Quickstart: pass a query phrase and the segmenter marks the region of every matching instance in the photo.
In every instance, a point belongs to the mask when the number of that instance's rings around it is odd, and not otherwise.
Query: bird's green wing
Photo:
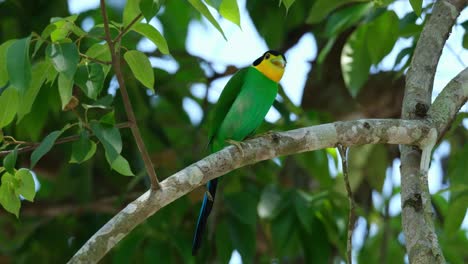
[[[224,88],[219,98],[214,110],[212,112],[213,114],[210,126],[209,140],[211,145],[213,139],[217,134],[220,127],[225,117],[229,111],[233,103],[239,94],[245,80],[248,67],[240,70],[232,76]]]

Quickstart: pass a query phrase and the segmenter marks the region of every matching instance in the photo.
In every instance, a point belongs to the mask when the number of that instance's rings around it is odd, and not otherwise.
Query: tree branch
[[[421,159],[421,150],[417,148],[400,145],[401,155],[401,189],[402,219],[403,231],[405,235],[406,247],[410,263],[444,263],[445,261],[438,243],[433,224],[430,203],[430,197],[427,179],[427,171],[420,171]],[[435,3],[431,15],[423,29],[417,44],[406,79],[406,84],[402,112],[402,118],[409,119],[421,119],[426,118],[430,104],[434,77],[441,53],[453,25],[460,12],[466,4],[466,0],[440,0]],[[428,167],[430,159],[431,146],[419,146],[424,149],[424,165]],[[449,122],[454,115],[444,116],[444,120],[437,119],[435,115],[433,120],[442,123],[441,127],[448,126]],[[447,107],[439,104],[433,111],[447,112],[441,108]],[[429,135],[434,135],[433,130]]]
[[[337,146],[339,144],[347,147],[368,144],[378,144],[376,143],[419,145],[423,143],[430,128],[424,121],[412,120],[365,119],[361,120],[332,123],[309,127],[278,133],[273,133],[242,142],[242,152],[237,147],[229,146],[220,151],[208,156],[178,172],[161,182],[161,188],[156,191],[148,191],[127,206],[110,220],[86,242],[84,246],[70,259],[69,263],[96,263],[113,247],[134,228],[160,209],[208,181],[241,167],[280,156]]]
[[[137,124],[136,119],[126,87],[120,65],[120,52],[116,49],[113,41],[110,34],[109,23],[106,9],[105,0],[100,0],[100,7],[103,19],[105,34],[106,42],[108,43],[111,54],[112,65],[118,82],[124,106],[127,116],[128,120],[131,124],[131,130],[136,142],[138,148],[141,155],[149,177],[151,182],[151,187],[154,191],[160,188],[156,173],[153,167],[153,164],[144,144],[139,128]],[[129,26],[136,22],[139,16],[137,16],[130,24]]]
[[[459,109],[467,100],[468,95],[467,80],[467,70],[465,69],[446,86],[435,101],[429,113],[429,121],[417,120],[383,119],[369,119],[332,123],[298,129],[285,132],[270,134],[243,142],[243,156],[237,147],[229,146],[191,165],[162,181],[160,190],[146,192],[127,206],[110,220],[86,242],[78,252],[70,259],[69,263],[96,263],[125,236],[138,225],[160,209],[208,181],[241,167],[276,157],[331,147],[335,147],[339,144],[347,147],[368,144],[376,144],[380,143],[425,146],[432,124],[444,129],[457,112],[444,110],[445,105],[452,105],[452,109]],[[445,114],[452,114],[444,119],[439,120],[436,115]],[[463,96],[451,96],[462,92]],[[445,122],[445,126],[440,124]]]

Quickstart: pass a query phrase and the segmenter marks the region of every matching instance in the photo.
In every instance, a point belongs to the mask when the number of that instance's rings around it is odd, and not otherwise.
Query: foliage
[[[71,16],[64,1],[20,1],[0,1],[0,147],[1,167],[0,203],[7,212],[0,212],[0,261],[53,263],[66,261],[99,228],[126,203],[150,186],[141,157],[129,128],[124,98],[116,87],[117,69],[111,64],[113,50],[103,41],[106,37],[104,21],[99,7]],[[348,207],[342,175],[336,172],[338,158],[335,150],[327,149],[268,161],[236,171],[222,178],[209,238],[196,258],[190,256],[192,235],[203,191],[198,190],[163,209],[137,228],[109,253],[104,262],[121,263],[136,262],[187,263],[212,261],[227,263],[234,249],[239,252],[244,263],[294,262],[321,263],[344,260],[346,253],[346,227]],[[392,118],[392,105],[378,108],[366,102],[401,101],[398,91],[391,90],[406,69],[422,27],[416,20],[419,16],[425,22],[431,10],[417,0],[410,1],[413,11],[400,18],[389,6],[394,1],[314,0],[281,0],[279,5],[264,0],[249,0],[245,5],[256,29],[270,47],[287,52],[306,34],[312,33],[319,49],[306,85],[302,104],[296,107],[282,90],[274,106],[281,116],[276,122],[263,124],[259,131],[284,130],[343,119],[345,114]],[[123,7],[116,4],[107,7],[111,37],[120,60],[121,70],[145,145],[160,177],[164,178],[206,155],[208,118],[212,105],[207,97],[213,81],[233,73],[229,66],[225,71],[214,71],[213,62],[188,53],[186,46],[189,23],[203,17],[226,38],[219,16],[241,27],[240,8],[235,0],[190,0],[186,1],[128,0]],[[405,253],[401,230],[400,215],[389,213],[390,203],[398,197],[399,187],[390,183],[390,191],[384,189],[387,170],[396,157],[394,147],[370,145],[352,149],[350,155],[351,186],[356,193],[357,212],[365,228],[362,248],[357,246],[357,259],[363,263],[374,263],[384,259],[389,263],[403,263]],[[467,130],[460,124],[465,116],[460,116],[445,139],[451,146],[450,159],[444,168],[444,181],[450,181],[450,187],[433,195],[440,241],[448,262],[459,263],[466,262],[468,242],[466,231],[460,229],[468,198],[468,188],[466,184]],[[412,46],[402,49],[395,62],[395,70],[388,73],[373,71],[394,48],[396,41],[403,38],[412,40]],[[184,106],[187,99],[203,110],[201,123],[192,123]],[[175,72],[150,65],[152,57],[176,61],[179,66]],[[156,52],[137,51],[137,44],[144,37],[156,44]],[[192,87],[201,83],[206,93],[203,97],[193,92]],[[463,47],[467,48],[468,25],[464,21]],[[149,22],[153,17],[162,23],[161,32]],[[87,31],[83,27],[85,20],[95,21],[93,27]]]

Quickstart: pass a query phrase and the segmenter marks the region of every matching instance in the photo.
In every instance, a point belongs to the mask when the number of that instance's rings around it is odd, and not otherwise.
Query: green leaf
[[[381,15],[376,19],[368,25],[368,29],[366,35],[367,46],[370,57],[373,64],[376,64],[382,60],[387,54],[391,52],[399,36],[398,33],[399,19],[394,11],[387,11]]]
[[[465,32],[465,33],[462,40],[462,44],[463,48],[468,49],[468,32]]]
[[[75,22],[78,16],[79,15],[74,15],[67,17],[63,18],[57,17],[51,19],[51,24],[52,22],[55,26],[54,30],[50,32],[50,35],[52,42],[59,42],[67,38],[68,37],[70,32],[72,32],[79,37],[86,35],[86,33],[82,29],[75,25],[74,21]],[[45,39],[47,37],[42,37],[42,34],[41,37]]]
[[[242,223],[249,226],[254,227],[256,226],[256,218],[257,220],[256,208],[253,206],[245,206],[248,205],[253,205],[258,203],[254,196],[248,193],[241,192],[237,192],[226,196],[224,201],[227,208],[230,212],[233,215]]]
[[[115,116],[114,111],[112,111],[106,114],[100,119],[100,123],[103,124],[113,126],[115,125]]]
[[[1,45],[0,46],[0,87],[1,87],[5,86],[8,82],[9,78],[8,76],[7,63],[7,51],[10,46],[14,43],[14,40],[10,40],[8,41],[7,41]],[[1,92],[0,94],[1,96]]]
[[[19,94],[23,95],[28,89],[30,85],[31,81],[31,64],[29,54],[29,47],[31,36],[21,39],[15,40],[7,50],[7,69],[10,82],[11,86],[18,90]]]
[[[63,43],[59,44],[49,44],[46,49],[46,55],[51,59],[54,66],[56,70],[60,73],[64,74],[69,80],[73,78],[76,71],[79,60],[79,53],[77,48],[74,43]]]
[[[95,121],[92,121],[90,125],[93,132],[99,140],[103,145],[106,153],[106,157],[108,161],[111,166],[118,157],[122,150],[122,143],[120,133],[120,131],[115,127],[102,124]]]
[[[44,139],[40,144],[37,149],[34,150],[31,155],[31,164],[30,168],[33,168],[37,163],[45,154],[49,152],[60,135],[70,127],[70,125],[67,125],[61,130],[54,131],[47,135]]]
[[[60,73],[59,76],[58,81],[58,85],[59,93],[61,101],[62,109],[65,109],[72,97],[73,87],[73,79],[69,79],[65,74]]]
[[[325,29],[325,34],[329,37],[333,37],[339,34],[356,23],[363,18],[366,13],[373,7],[373,3],[358,3],[341,9],[335,12],[327,19]]]
[[[127,2],[124,8],[123,15],[123,25],[125,26],[129,25],[132,20],[134,19],[141,13],[139,5],[140,4],[140,0],[127,0]]]
[[[16,188],[16,193],[17,195],[21,195],[27,200],[33,202],[36,193],[35,188],[35,183],[33,177],[33,176],[29,170],[24,168],[21,168],[16,172],[15,177],[20,180],[20,186],[17,190]]]
[[[160,1],[158,0],[140,0],[140,2],[139,7],[143,15],[147,21],[148,22],[156,15],[159,10],[160,6]]]
[[[272,221],[271,226],[271,231],[274,248],[278,255],[283,255],[285,250],[293,235],[295,224],[295,218],[294,211],[287,210],[281,214]]]
[[[467,211],[468,197],[468,190],[463,193],[463,194],[458,196],[450,201],[446,218],[444,231],[446,231],[448,236],[453,236],[460,227]]]
[[[239,8],[237,2],[237,0],[223,0],[220,5],[219,8],[219,12],[221,16],[232,22],[238,26],[241,27],[240,22],[240,17]],[[294,2],[294,0],[286,0],[290,2]],[[285,7],[288,9],[290,7]],[[286,2],[285,5],[286,6]]]
[[[227,39],[220,25],[219,24],[210,12],[205,4],[200,0],[188,0],[191,5],[206,18],[207,18],[210,23],[220,32],[225,40],[227,40]]]
[[[358,29],[354,31],[348,39],[343,48],[341,56],[341,66],[344,80],[347,87],[353,97],[357,95],[363,85],[367,81],[371,64],[371,60],[368,53],[367,47],[366,36],[368,28],[366,25],[361,25]]]
[[[102,89],[104,82],[104,73],[103,69],[101,65],[96,63],[90,63],[83,65],[79,66],[75,75],[74,79],[76,83],[83,91],[89,98],[96,100],[98,96]]]
[[[154,73],[150,62],[147,56],[141,52],[135,50],[131,50],[124,53],[124,58],[128,64],[136,79],[140,81],[143,85],[153,91],[154,91]]]
[[[107,154],[109,152],[106,152],[106,158],[112,169],[116,171],[122,175],[127,176],[134,176],[133,172],[132,172],[129,164],[127,160],[121,155],[117,155],[115,159],[112,162],[110,159]]]
[[[316,0],[311,8],[309,12],[309,14],[306,20],[306,23],[311,24],[315,24],[320,22],[326,18],[330,13],[331,12],[342,5],[354,2],[364,2],[361,0],[354,1],[352,0]]]
[[[418,17],[421,16],[422,10],[422,8],[423,0],[410,0],[410,3],[414,11]]]
[[[42,85],[46,79],[47,73],[49,70],[55,71],[49,60],[44,60],[46,61],[41,61],[35,64],[32,69],[32,78],[31,85],[21,100],[21,104],[19,104],[18,109],[18,116],[17,123],[19,123],[25,115],[29,113],[39,91]]]
[[[107,44],[103,44],[97,43],[93,45],[86,51],[86,55],[92,58],[98,59],[106,62],[110,62],[111,60],[111,55],[109,47]],[[111,65],[101,65],[103,69],[104,74],[104,78],[106,77],[111,67]]]
[[[261,194],[259,204],[258,202],[257,208],[258,216],[262,219],[270,220],[274,218],[277,215],[280,202],[281,202],[281,195],[277,189],[273,185],[269,185],[264,188],[264,189]]]
[[[96,143],[89,139],[89,136],[87,131],[82,131],[80,134],[80,139],[72,144],[72,151],[70,161],[70,163],[81,163],[88,160],[89,159],[95,154],[96,150]]]
[[[289,9],[295,1],[296,0],[281,0],[281,1],[285,7],[286,8],[286,12],[288,12]]]
[[[142,35],[152,41],[158,48],[163,54],[169,54],[169,50],[165,39],[159,31],[151,25],[142,23],[140,23],[131,28],[133,29],[132,30]]]
[[[17,159],[17,154],[18,154],[17,150],[19,146],[20,145],[17,145],[12,152],[11,152],[5,157],[3,161],[3,165],[6,171],[10,173],[10,174],[14,174],[15,170],[15,167]]]
[[[15,184],[14,182],[15,180],[13,175],[9,173],[4,173],[1,178],[0,195],[0,203],[4,208],[7,211],[13,214],[17,217],[19,216],[19,210],[21,205],[19,196],[15,193]]]
[[[6,126],[12,122],[17,112],[19,101],[18,91],[10,87],[4,91],[0,96],[0,104],[1,108],[0,115],[0,128],[2,128]]]
[[[304,230],[306,230],[307,233],[312,234],[312,228],[311,224],[313,221],[315,217],[314,212],[315,211],[310,202],[308,198],[306,193],[300,191],[296,191],[294,198],[294,202],[295,210],[297,217]]]

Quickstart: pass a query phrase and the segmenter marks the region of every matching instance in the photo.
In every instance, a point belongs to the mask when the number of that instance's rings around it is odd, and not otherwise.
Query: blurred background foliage
[[[204,189],[200,188],[164,208],[133,231],[106,256],[102,263],[227,263],[236,249],[245,263],[339,263],[345,259],[348,205],[336,151],[329,149],[275,159],[237,170],[222,178],[207,237],[199,256],[191,257],[192,237]],[[405,73],[423,25],[428,20],[433,2],[410,1],[417,14],[411,11],[401,18],[387,7],[395,1],[305,0],[279,1],[247,0],[246,7],[257,31],[270,47],[287,53],[305,34],[312,33],[317,46],[318,56],[312,60],[300,105],[294,105],[283,91],[274,105],[281,117],[273,123],[265,122],[258,132],[286,130],[329,122],[359,118],[400,118]],[[110,170],[100,145],[95,156],[84,164],[69,164],[71,144],[56,145],[33,169],[40,185],[34,204],[23,201],[19,219],[4,211],[0,211],[0,263],[62,263],[69,259],[98,229],[126,204],[148,189],[149,183],[139,154],[129,129],[121,129],[124,155],[136,176],[124,177]],[[185,1],[163,1],[156,18],[160,21],[171,55],[164,55],[159,50],[145,53],[152,57],[175,60],[179,67],[173,72],[155,67],[155,94],[136,81],[128,65],[123,61],[124,75],[142,134],[159,177],[165,178],[206,155],[208,117],[213,105],[207,97],[212,82],[235,72],[238,68],[227,64],[222,71],[213,70],[212,61],[188,53],[186,42],[189,24],[203,17],[190,3],[208,3],[216,19],[221,19],[214,9],[220,9],[221,0]],[[350,179],[357,203],[358,217],[354,253],[359,263],[405,263],[405,250],[399,210],[393,210],[389,204],[399,205],[399,182],[394,178],[398,156],[398,146],[369,145],[350,149]],[[466,128],[462,123],[467,114],[460,114],[443,141],[450,149],[442,159],[440,191],[433,193],[436,227],[445,257],[451,263],[468,263],[468,242],[466,229],[460,229],[468,202],[467,167],[468,149]],[[70,16],[67,1],[53,0],[0,0],[0,43],[29,35],[32,31],[41,33],[53,17]],[[39,91],[31,112],[20,121],[3,128],[3,133],[19,140],[36,142],[70,122],[76,122],[76,115],[70,111],[62,111],[56,82],[44,84]],[[112,95],[116,122],[127,121],[112,69],[105,80],[101,98],[108,91]],[[392,71],[381,71],[378,65],[400,38],[411,40],[412,45],[399,51]],[[91,19],[95,25],[102,23],[101,11],[97,8],[80,13],[74,23],[79,26]],[[121,22],[125,1],[110,1],[108,11],[111,21]],[[187,98],[192,99],[202,110],[200,122],[192,122],[183,102]],[[142,36],[130,31],[122,40],[124,49],[135,49]],[[79,48],[82,53],[101,39],[83,38]],[[191,86],[202,83],[207,87],[204,97],[192,94]],[[29,167],[29,154],[19,154],[17,167]],[[73,94],[83,103],[94,103],[75,88]],[[94,118],[101,118],[106,112],[98,109],[89,113]],[[468,49],[468,39],[466,31],[461,46]],[[39,55],[32,60],[33,66],[43,58]],[[458,21],[467,30],[467,21]],[[87,32],[99,32],[96,28]]]

